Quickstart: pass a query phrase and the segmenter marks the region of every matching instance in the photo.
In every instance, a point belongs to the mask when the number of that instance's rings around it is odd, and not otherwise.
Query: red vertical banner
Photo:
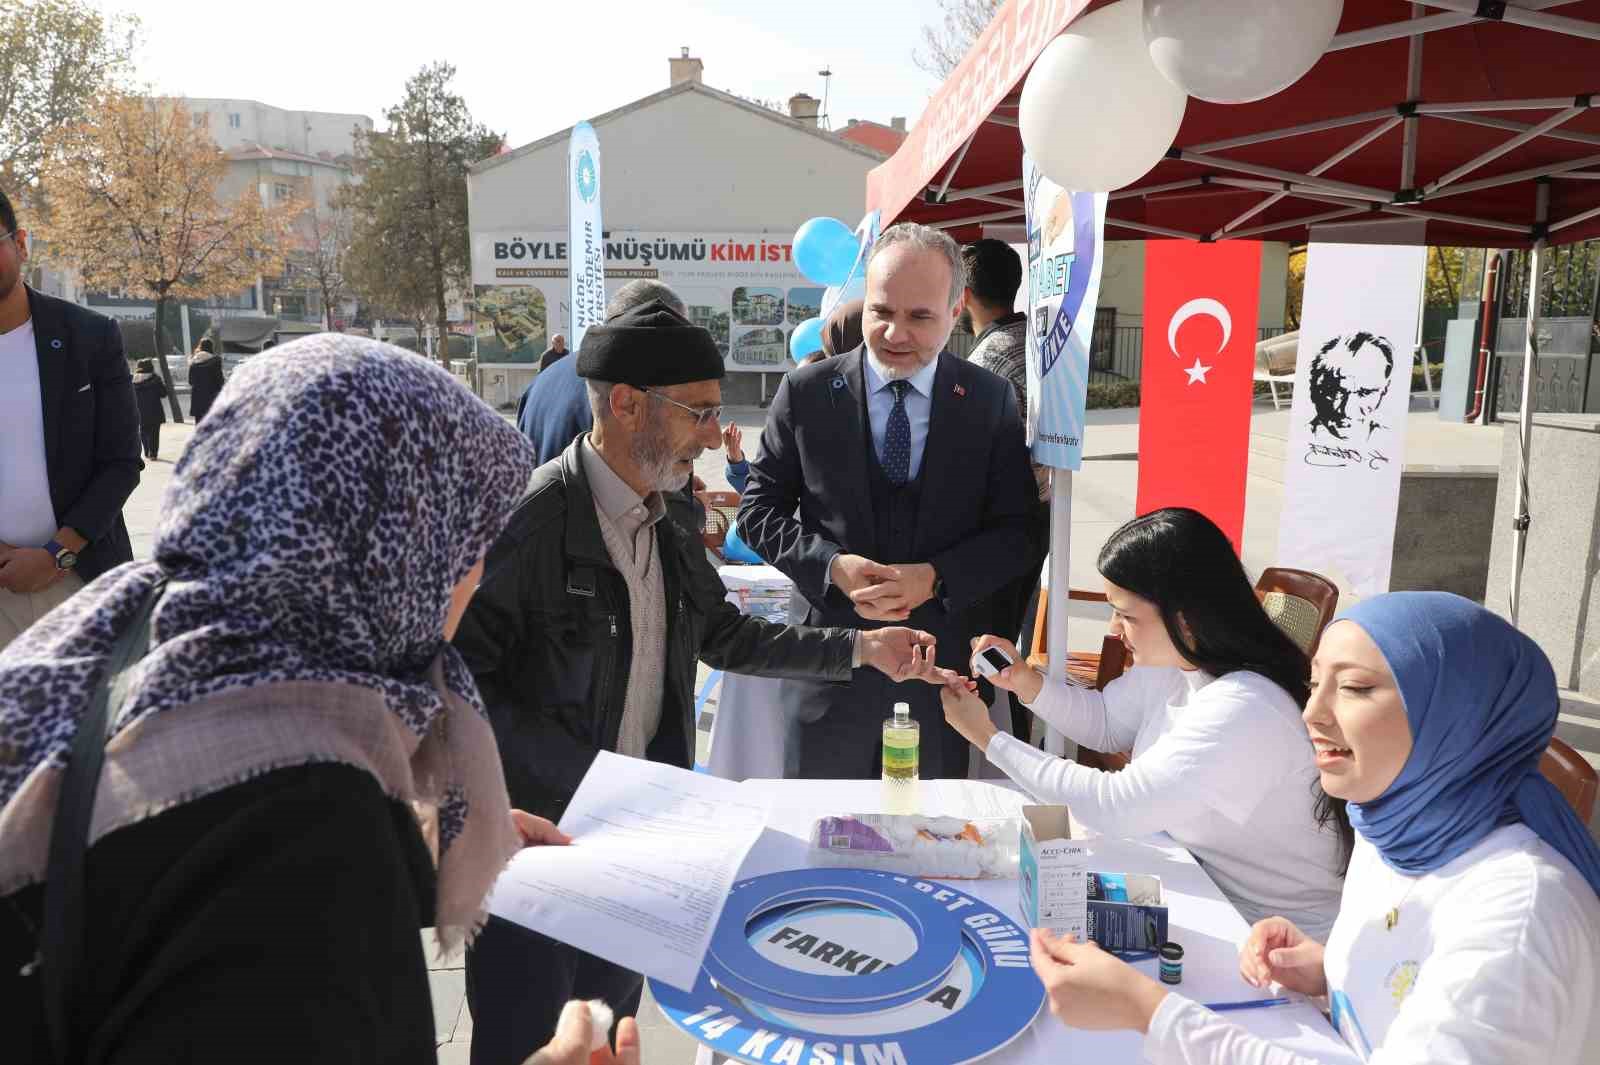
[[[1146,241],[1137,514],[1169,506],[1190,507],[1207,515],[1227,535],[1238,552],[1242,541],[1261,264],[1260,243],[1234,240],[1212,243],[1177,240]]]

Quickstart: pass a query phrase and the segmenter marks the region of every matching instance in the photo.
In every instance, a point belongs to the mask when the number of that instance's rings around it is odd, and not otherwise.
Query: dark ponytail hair
[[[1099,553],[1097,568],[1105,579],[1156,605],[1173,645],[1188,662],[1216,678],[1241,670],[1260,674],[1279,686],[1303,709],[1308,702],[1310,669],[1308,655],[1267,616],[1230,541],[1214,523],[1196,510],[1175,507],[1157,510],[1127,522],[1110,537]],[[1342,843],[1341,867],[1347,865],[1354,839],[1344,802],[1328,796],[1314,783],[1317,824],[1335,829]]]

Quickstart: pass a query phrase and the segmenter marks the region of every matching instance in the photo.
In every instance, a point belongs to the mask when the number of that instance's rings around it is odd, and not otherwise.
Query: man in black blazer
[[[903,623],[936,635],[938,665],[969,673],[970,639],[993,628],[994,596],[1028,568],[1036,549],[1028,532],[1035,494],[1015,395],[1005,379],[943,351],[961,307],[965,280],[958,247],[945,234],[921,225],[901,224],[884,231],[869,260],[862,349],[789,372],[773,401],[737,523],[749,546],[796,582],[790,618],[808,624],[864,628]],[[881,768],[879,729],[897,701],[908,702],[921,726],[921,777],[966,776],[966,743],[944,723],[937,689],[921,683],[893,684],[858,669],[849,684],[785,680],[783,708],[800,722],[799,775],[810,779],[875,777]]]
[[[121,511],[138,482],[141,468],[137,409],[119,328],[112,319],[31,290],[21,279],[27,256],[27,233],[20,228],[10,201],[0,191],[0,502],[0,648],[90,579],[132,558],[131,544]]]

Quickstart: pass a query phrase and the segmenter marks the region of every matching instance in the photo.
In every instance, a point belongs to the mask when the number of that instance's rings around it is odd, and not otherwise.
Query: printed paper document
[[[506,866],[490,897],[489,912],[686,991],[692,988],[736,873],[766,824],[767,806],[733,782],[603,751],[590,767],[559,825],[573,844],[525,848]]]

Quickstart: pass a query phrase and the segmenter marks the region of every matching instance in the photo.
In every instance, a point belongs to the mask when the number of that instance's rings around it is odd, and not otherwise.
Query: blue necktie
[[[910,429],[909,420],[905,407],[905,394],[911,383],[903,379],[889,383],[895,394],[895,400],[887,422],[884,446],[884,471],[891,484],[897,487],[904,485],[909,479],[910,453]]]

